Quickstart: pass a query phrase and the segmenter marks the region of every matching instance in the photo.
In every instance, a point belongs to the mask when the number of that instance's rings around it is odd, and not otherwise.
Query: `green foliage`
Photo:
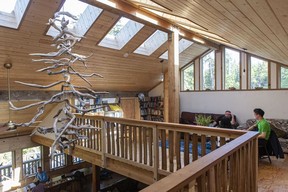
[[[36,147],[26,148],[22,150],[23,160],[25,161],[38,158],[41,157],[41,147],[39,146]]]
[[[12,152],[7,152],[3,153],[0,153],[0,164],[2,164],[2,166],[8,165],[12,165]]]
[[[281,83],[281,88],[288,88],[288,68],[286,67],[281,67],[281,81],[280,79]]]
[[[208,126],[212,121],[212,117],[210,116],[200,115],[196,115],[195,120],[196,120],[196,124],[199,125],[204,126]]]
[[[212,51],[206,55],[202,58],[202,63],[203,81],[203,90],[210,89],[210,90],[214,90],[215,88],[215,51]]]
[[[253,57],[251,57],[251,63],[250,67],[251,73],[251,88],[254,89],[258,87],[268,88],[268,62],[264,60]]]
[[[183,79],[184,81],[183,90],[194,90],[194,66],[193,64],[189,66],[183,70]]]
[[[240,52],[225,48],[225,89],[228,89],[233,87],[236,89],[240,89]]]

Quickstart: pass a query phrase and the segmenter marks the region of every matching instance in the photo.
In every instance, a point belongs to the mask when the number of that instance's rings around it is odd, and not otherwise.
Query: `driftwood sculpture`
[[[85,78],[94,77],[98,77],[103,78],[100,74],[96,73],[88,74],[83,74],[76,71],[72,66],[80,63],[86,67],[87,67],[86,62],[91,55],[87,56],[81,55],[73,52],[73,47],[82,37],[68,30],[69,20],[63,16],[69,17],[75,21],[79,18],[67,12],[56,12],[53,19],[49,19],[48,24],[57,30],[60,33],[54,37],[52,45],[56,47],[58,51],[46,53],[32,53],[30,55],[43,57],[40,59],[33,59],[32,62],[43,62],[49,65],[36,71],[39,72],[46,72],[49,76],[60,75],[64,76],[62,80],[46,85],[35,84],[16,81],[16,83],[31,87],[35,87],[41,89],[45,89],[61,85],[61,92],[54,95],[47,101],[42,101],[21,107],[15,107],[11,101],[9,107],[13,110],[24,110],[35,106],[39,106],[37,112],[30,122],[15,124],[15,126],[30,126],[45,112],[45,106],[54,103],[63,103],[64,107],[57,112],[53,118],[53,124],[49,127],[38,127],[37,130],[40,134],[53,133],[55,134],[54,142],[51,147],[52,148],[50,156],[54,155],[56,149],[62,150],[66,148],[72,149],[74,146],[76,141],[80,139],[86,139],[86,137],[81,135],[80,131],[84,129],[98,129],[89,125],[75,125],[75,114],[71,113],[71,109],[75,109],[83,114],[91,111],[97,108],[86,109],[82,109],[71,104],[69,98],[73,97],[78,99],[83,107],[85,103],[81,97],[92,98],[96,98],[95,94],[104,93],[106,92],[94,92],[91,88],[84,86],[76,86],[71,83],[72,76],[78,76],[91,86],[91,83]],[[77,89],[86,89],[86,93],[81,92]],[[60,22],[60,26],[55,23]]]

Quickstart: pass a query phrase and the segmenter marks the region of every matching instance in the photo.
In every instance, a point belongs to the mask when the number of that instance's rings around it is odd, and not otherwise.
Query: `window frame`
[[[200,57],[200,68],[199,66],[200,72],[200,90],[203,91],[209,91],[203,88],[204,84],[203,78],[204,80],[203,71],[203,58],[212,52],[214,52],[214,89],[208,90],[211,91],[215,91],[216,89],[216,82],[217,84],[216,79],[216,51],[212,49],[206,52],[202,55]]]
[[[270,60],[266,59],[262,57],[257,56],[252,54],[248,54],[247,56],[248,60],[247,65],[248,65],[247,70],[248,68],[247,81],[247,90],[258,90],[257,88],[251,88],[251,74],[252,76],[251,71],[251,59],[252,57],[258,59],[262,60],[267,62],[267,74],[268,82],[268,86],[269,87],[265,88],[264,87],[259,90],[268,90],[271,89],[271,64]]]
[[[229,50],[235,51],[239,53],[239,88],[237,89],[236,87],[236,91],[237,90],[242,90],[242,77],[241,70],[242,72],[242,67],[241,63],[242,65],[241,51],[230,47],[224,47],[223,52],[223,60],[222,67],[223,65],[222,78],[222,85],[223,89],[221,90],[231,90],[228,88],[226,88],[226,65],[225,61],[226,53],[226,49],[231,49]]]
[[[184,66],[180,69],[180,73],[181,83],[180,82],[181,87],[180,85],[181,91],[185,92],[194,91],[195,91],[195,62],[193,61],[189,63]],[[184,71],[191,66],[193,66],[193,82],[194,80],[193,85],[193,90],[184,90]]]
[[[281,85],[281,68],[284,68],[288,70],[288,66],[287,65],[279,64],[278,67],[279,65],[277,72],[277,87],[282,90],[283,89],[284,90],[288,89],[288,87],[286,88],[282,88]]]
[[[23,177],[33,177],[37,171],[37,169],[38,165],[36,168],[35,173],[32,173],[27,175],[25,171],[24,170],[24,163],[26,163],[26,161],[24,161],[23,154],[23,150],[26,149],[37,147],[40,147],[40,156],[39,163],[40,161],[39,166],[43,167],[42,166],[44,165],[43,158],[43,146],[39,145],[35,145],[37,146],[32,146],[24,148],[21,149],[22,166],[22,173]],[[30,161],[32,160],[27,160]]]

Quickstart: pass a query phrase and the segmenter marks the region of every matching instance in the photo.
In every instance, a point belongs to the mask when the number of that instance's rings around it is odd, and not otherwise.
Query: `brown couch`
[[[211,116],[213,121],[216,121],[219,117],[223,115],[224,114],[220,114],[206,113],[202,113],[186,112],[182,112],[181,114],[180,121],[178,121],[182,124],[196,124],[196,122],[195,118],[198,114],[199,115]]]

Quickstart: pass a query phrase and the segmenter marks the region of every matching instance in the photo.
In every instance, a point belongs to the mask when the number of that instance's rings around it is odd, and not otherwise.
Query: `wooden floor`
[[[272,158],[272,164],[268,164],[268,159],[261,159],[259,162],[258,191],[263,192],[288,192],[288,154],[287,156],[286,154],[285,159],[277,159],[273,157]]]

